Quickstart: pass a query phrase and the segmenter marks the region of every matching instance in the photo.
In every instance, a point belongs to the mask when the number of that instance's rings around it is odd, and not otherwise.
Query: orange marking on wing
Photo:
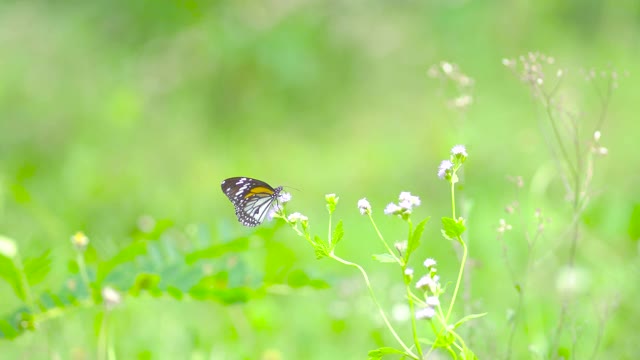
[[[245,195],[245,198],[255,195],[259,193],[267,193],[271,196],[274,192],[270,189],[265,187],[256,187],[252,189]]]

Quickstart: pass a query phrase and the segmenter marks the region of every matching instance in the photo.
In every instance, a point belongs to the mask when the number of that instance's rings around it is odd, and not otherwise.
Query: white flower
[[[450,74],[453,70],[453,65],[447,62],[442,62],[441,65],[442,69],[445,74]]]
[[[436,265],[436,261],[435,260],[431,258],[427,258],[423,263],[426,268],[431,268]]]
[[[449,160],[443,160],[439,166],[438,171],[438,176],[440,179],[444,179],[446,174],[453,168],[453,163]]]
[[[107,310],[111,310],[121,302],[121,295],[116,290],[111,287],[106,286],[108,287],[103,288],[101,292],[104,304]]]
[[[413,268],[409,268],[409,267],[405,269],[404,274],[404,275],[408,276],[412,276],[414,272]]]
[[[285,203],[291,200],[292,197],[290,193],[286,192],[281,192],[278,197],[278,201],[281,203]]]
[[[78,250],[82,251],[85,250],[89,243],[89,239],[83,232],[79,231],[71,237],[71,241],[74,246]]]
[[[601,132],[599,131],[595,131],[593,137],[595,142],[598,142],[600,140],[601,136]]]
[[[511,225],[507,223],[505,219],[500,219],[499,222],[499,226],[497,229],[498,233],[503,233],[512,229],[512,227]]]
[[[369,214],[371,213],[371,206],[369,202],[366,198],[363,198],[358,201],[357,205],[362,215]]]
[[[423,319],[432,319],[435,315],[435,309],[432,307],[426,307],[416,311],[415,315],[416,319],[420,320]]]
[[[466,149],[464,145],[456,145],[452,148],[451,153],[451,154],[455,156],[460,155],[467,157],[468,155],[466,151]]]
[[[416,288],[422,289],[427,287],[431,288],[434,282],[430,275],[423,275],[416,283]]]
[[[453,107],[460,108],[464,108],[472,104],[473,100],[473,98],[469,95],[463,95],[456,98],[451,102],[450,103]]]
[[[296,213],[293,213],[288,216],[288,221],[293,223],[300,222],[304,222],[308,221],[308,218],[300,213],[298,212],[294,212]]]
[[[387,205],[384,210],[384,214],[389,215],[400,213],[403,209],[401,207],[394,203],[391,203]]]
[[[399,201],[400,199],[399,206],[402,208],[409,210],[411,210],[413,206],[419,206],[421,203],[420,199],[418,196],[414,196],[409,192],[401,192],[399,196]]]
[[[282,210],[282,206],[280,204],[276,204],[270,208],[266,216],[266,218],[269,222],[270,221]]]
[[[434,307],[438,306],[440,305],[439,298],[435,296],[428,296],[426,300],[427,305]]]
[[[406,240],[401,240],[403,241],[399,241],[394,244],[395,249],[401,253],[405,252],[407,249],[408,245],[408,241]]]

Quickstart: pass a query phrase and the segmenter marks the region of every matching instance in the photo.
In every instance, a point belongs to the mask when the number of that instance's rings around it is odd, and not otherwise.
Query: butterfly
[[[221,184],[221,189],[233,204],[235,208],[235,212],[239,222],[245,226],[254,227],[261,224],[274,203],[276,202],[282,190],[282,186],[274,188],[262,181],[256,179],[245,177],[234,177],[223,180]]]

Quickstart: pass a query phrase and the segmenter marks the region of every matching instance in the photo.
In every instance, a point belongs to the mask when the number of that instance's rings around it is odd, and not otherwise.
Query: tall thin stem
[[[363,277],[371,297],[388,329],[389,329],[393,336],[402,347],[406,354],[414,359],[421,359],[416,355],[414,354],[408,346],[404,343],[400,337],[396,332],[391,324],[379,303],[376,297],[366,272],[361,266],[357,264],[343,259],[333,254],[328,255],[333,259],[343,264],[350,266],[356,267],[360,272]]]

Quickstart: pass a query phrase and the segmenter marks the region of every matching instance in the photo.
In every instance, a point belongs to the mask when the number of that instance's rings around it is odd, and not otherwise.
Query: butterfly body
[[[223,180],[221,184],[221,188],[224,193],[234,205],[236,215],[240,223],[246,226],[253,227],[262,223],[270,209],[277,200],[282,190],[281,186],[274,188],[268,184],[260,180],[246,177],[234,177]]]

